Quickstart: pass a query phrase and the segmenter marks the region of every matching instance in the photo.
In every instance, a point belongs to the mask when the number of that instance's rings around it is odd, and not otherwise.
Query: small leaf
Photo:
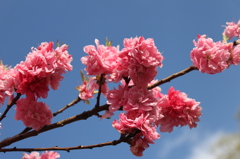
[[[85,76],[82,70],[80,70],[80,76],[81,74],[82,81],[87,81]]]
[[[89,105],[90,103],[90,101],[88,100],[84,100],[85,103]]]

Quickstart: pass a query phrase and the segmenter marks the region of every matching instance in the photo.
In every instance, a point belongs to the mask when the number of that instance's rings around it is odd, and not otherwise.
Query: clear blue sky
[[[86,55],[83,51],[84,45],[93,45],[96,37],[103,45],[106,37],[113,41],[113,45],[122,45],[123,39],[142,35],[146,38],[154,38],[156,45],[165,58],[163,62],[163,68],[159,70],[157,77],[159,80],[188,67],[192,64],[189,54],[193,47],[192,40],[196,38],[198,34],[206,34],[215,41],[220,41],[225,22],[240,20],[240,0],[231,0],[227,2],[223,0],[174,0],[170,1],[164,0],[123,0],[119,1],[107,0],[103,1],[95,0],[66,0],[36,1],[26,0],[22,1],[16,0],[6,1],[0,0],[0,57],[5,64],[14,66],[25,58],[31,47],[37,47],[41,42],[58,40],[70,45],[69,52],[73,57],[73,71],[65,74],[65,80],[61,82],[60,89],[56,91],[50,91],[48,99],[40,100],[47,103],[54,112],[67,104],[77,97],[78,93],[74,88],[81,83],[80,70],[85,68],[80,61],[81,57]],[[209,141],[223,134],[237,131],[237,122],[234,117],[240,104],[239,66],[232,66],[220,74],[208,75],[195,71],[161,86],[163,92],[167,93],[170,86],[187,93],[190,97],[200,102],[203,109],[203,114],[197,128],[191,130],[187,127],[177,128],[171,133],[161,133],[161,138],[144,152],[142,159],[196,159],[208,151]],[[112,120],[119,117],[115,115],[112,119],[100,121],[97,117],[93,117],[86,121],[80,121],[70,125],[12,144],[9,148],[16,147],[21,148],[88,145],[111,141],[119,138],[119,133],[111,127]],[[123,144],[90,150],[76,150],[69,153],[60,150],[61,159],[73,159],[77,158],[88,159],[135,159],[129,149],[129,145]],[[2,123],[0,140],[20,132],[24,127],[21,121],[14,121],[15,110],[13,108]],[[92,108],[96,100],[91,100],[91,105],[79,104],[56,117],[55,122]],[[0,159],[19,159],[23,156],[21,152],[12,152],[8,153],[0,153]],[[1,107],[0,112],[5,111],[6,105]]]

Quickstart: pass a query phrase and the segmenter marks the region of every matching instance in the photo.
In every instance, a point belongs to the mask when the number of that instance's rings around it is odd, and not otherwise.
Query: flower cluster
[[[59,88],[59,83],[63,78],[62,74],[73,69],[70,63],[72,59],[71,55],[69,55],[67,50],[68,46],[64,44],[60,47],[54,50],[53,47],[53,42],[44,42],[37,48],[32,48],[32,52],[28,54],[25,61],[15,66],[15,69],[19,72],[18,76],[19,82],[16,89],[18,93],[25,94],[27,98],[33,100],[37,98],[45,98],[48,96],[49,86],[55,90]]]
[[[190,56],[194,66],[195,66],[203,73],[213,74],[222,72],[224,70],[230,67],[231,64],[238,65],[240,62],[240,45],[234,46],[233,47],[233,43],[226,43],[218,41],[219,42],[213,42],[212,38],[208,38],[204,35],[200,36],[199,34],[198,38],[198,42],[194,41],[193,42],[196,47],[191,51]]]
[[[227,25],[223,33],[223,36],[227,36],[228,41],[229,40],[233,38],[234,36],[238,38],[240,38],[240,19],[237,24],[234,22],[228,22],[226,23]]]
[[[136,38],[124,39],[124,47],[120,52],[118,47],[99,45],[99,41],[95,39],[97,47],[91,46],[92,45],[84,47],[84,51],[89,54],[81,59],[83,64],[86,64],[86,70],[89,75],[105,75],[109,82],[117,82],[121,81],[121,85],[118,86],[118,89],[115,88],[106,92],[107,103],[110,104],[109,108],[101,118],[106,118],[112,116],[116,110],[124,110],[124,112],[120,114],[120,119],[113,121],[112,126],[123,135],[132,134],[139,131],[132,139],[130,149],[135,156],[142,156],[143,151],[151,144],[161,136],[157,131],[157,126],[161,126],[160,131],[167,132],[162,127],[170,126],[172,131],[173,126],[181,126],[188,125],[191,127],[196,127],[196,123],[201,115],[201,108],[198,103],[191,99],[187,98],[186,94],[182,93],[178,91],[174,94],[171,87],[169,95],[162,95],[160,87],[156,87],[148,91],[147,87],[155,82],[154,79],[157,73],[157,67],[162,67],[162,63],[163,57],[155,45],[153,39],[144,39],[144,37],[134,37]],[[81,86],[80,98],[92,97],[92,93],[88,96],[88,92],[94,92],[95,87],[90,80],[87,88],[86,83]],[[175,116],[171,113],[177,112]]]
[[[38,102],[33,100],[29,100],[25,98],[21,98],[23,99],[19,99],[16,104],[16,112],[15,119],[17,120],[21,120],[23,121],[25,126],[30,127],[38,131],[40,129],[44,126],[47,125],[49,125],[53,116],[51,111],[48,106],[44,103],[42,102]]]
[[[25,126],[31,127],[36,130],[40,129],[45,125],[50,124],[53,116],[51,111],[46,104],[41,102],[36,102],[40,98],[47,98],[48,94],[49,88],[50,87],[55,90],[59,88],[59,83],[63,78],[62,74],[68,71],[72,70],[71,62],[73,57],[67,53],[68,46],[64,44],[64,45],[57,47],[54,51],[53,46],[53,42],[44,42],[37,48],[32,48],[32,51],[27,55],[26,60],[17,65],[13,68],[10,68],[0,63],[0,104],[4,103],[6,97],[9,97],[9,101],[8,104],[10,104],[14,96],[14,92],[18,93],[22,95],[26,95],[26,98],[19,99],[16,104],[16,111],[15,120],[22,120]]]
[[[10,97],[12,98],[13,96],[15,84],[17,80],[17,71],[16,71],[13,69],[6,66],[0,61],[0,105],[3,105],[6,97]],[[10,99],[9,100],[10,102]]]
[[[24,153],[23,152],[24,156],[21,158],[24,159],[55,159],[60,158],[60,156],[57,152],[51,151],[46,151],[46,152],[41,154],[41,155],[37,152],[31,152],[30,154]]]

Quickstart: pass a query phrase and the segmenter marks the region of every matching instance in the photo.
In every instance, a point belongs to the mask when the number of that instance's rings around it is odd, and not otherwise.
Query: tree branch
[[[30,137],[35,136],[36,136],[41,133],[57,128],[62,127],[73,122],[81,120],[85,120],[90,117],[94,115],[98,115],[98,113],[104,110],[108,110],[108,107],[111,105],[106,104],[105,105],[93,108],[93,109],[88,111],[84,111],[84,112],[80,114],[63,120],[49,125],[44,126],[43,128],[38,131],[34,130],[27,132],[23,134],[21,134],[21,133],[9,138],[7,138],[0,142],[0,148],[7,146],[13,143]]]
[[[153,88],[163,84],[171,81],[171,80],[183,75],[184,75],[194,70],[198,70],[198,68],[194,66],[191,66],[177,73],[173,74],[170,76],[157,82],[152,85],[148,86],[148,90],[153,89]]]
[[[78,97],[70,103],[66,105],[66,106],[54,113],[53,112],[53,116],[59,115],[58,114],[63,112],[63,111],[76,104],[82,100],[82,99]]]
[[[109,146],[112,145],[114,146],[119,144],[123,142],[129,143],[127,142],[138,133],[141,131],[139,130],[137,130],[137,131],[124,137],[121,137],[120,139],[98,144],[90,145],[85,146],[81,145],[73,147],[58,147],[58,146],[46,148],[15,148],[17,147],[11,148],[4,148],[0,149],[0,152],[4,152],[19,151],[31,152],[32,151],[46,151],[50,150],[61,151],[59,150],[70,152],[70,150],[87,149],[91,149],[99,147]]]

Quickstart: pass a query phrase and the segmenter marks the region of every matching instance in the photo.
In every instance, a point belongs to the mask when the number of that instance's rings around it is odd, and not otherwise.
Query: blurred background
[[[147,38],[153,38],[157,47],[164,57],[163,68],[159,68],[156,79],[160,80],[184,69],[192,65],[189,55],[194,46],[192,42],[199,34],[204,34],[216,41],[221,41],[225,23],[240,20],[240,0],[231,0],[227,2],[223,0],[180,0],[147,0],[124,0],[118,1],[106,0],[102,1],[96,0],[70,0],[33,1],[27,0],[23,1],[15,0],[8,1],[0,0],[0,58],[4,64],[14,66],[24,60],[27,54],[31,51],[31,47],[36,47],[42,42],[57,41],[69,44],[69,52],[73,57],[73,71],[67,73],[58,90],[49,92],[48,98],[39,100],[47,103],[54,112],[65,106],[78,96],[78,91],[74,88],[81,83],[80,71],[86,67],[80,62],[80,58],[87,55],[82,48],[87,45],[94,45],[94,39],[98,38],[103,45],[107,36],[113,42],[113,46],[123,47],[123,39],[139,36]],[[189,127],[175,128],[172,133],[160,133],[161,137],[144,152],[142,159],[173,159],[177,158],[184,159],[215,159],[223,149],[220,144],[215,144],[227,136],[238,134],[239,129],[236,117],[240,103],[240,80],[240,66],[233,66],[219,74],[212,75],[204,74],[198,71],[194,71],[161,86],[163,93],[167,93],[171,85],[177,90],[184,92],[201,103],[203,114],[197,128],[190,130]],[[80,121],[15,143],[7,147],[28,148],[51,147],[56,146],[65,147],[96,144],[114,140],[119,138],[119,133],[111,125],[113,119],[118,119],[118,113],[109,120],[100,120],[96,116],[84,121]],[[90,159],[113,159],[137,159],[130,151],[129,145],[123,143],[116,146],[110,146],[88,150],[74,150],[69,153],[60,150],[61,159],[85,158]],[[21,121],[14,120],[15,111],[14,107],[2,122],[0,140],[10,137],[22,131],[25,127]],[[93,108],[96,99],[92,99],[90,105],[80,103],[54,118],[52,122],[56,122]],[[19,159],[23,156],[21,152],[0,153],[0,159]],[[230,142],[224,142],[228,149],[225,153],[234,151],[236,147]],[[1,114],[5,110],[6,104],[0,108]],[[101,104],[105,104],[106,100],[101,100]],[[233,140],[240,139],[236,135]]]

